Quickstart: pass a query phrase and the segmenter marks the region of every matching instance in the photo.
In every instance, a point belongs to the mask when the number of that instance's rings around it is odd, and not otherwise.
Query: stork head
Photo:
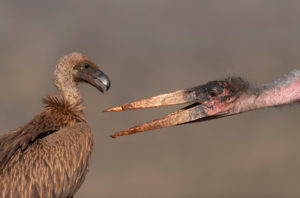
[[[55,77],[56,83],[60,85],[58,86],[63,86],[64,84],[65,83],[60,81],[65,81],[65,82],[69,80],[68,77],[71,77],[76,83],[81,82],[85,82],[90,84],[95,87],[100,91],[103,93],[103,92],[107,91],[110,87],[110,81],[107,75],[105,75],[93,61],[89,58],[81,53],[73,52],[73,53],[66,55],[59,59],[59,60],[56,67],[55,73],[56,79]]]
[[[246,95],[249,90],[249,84],[241,78],[237,77],[234,77],[223,80],[212,81],[202,85],[198,86],[152,97],[109,108],[105,112],[129,110],[134,109],[157,107],[170,105],[185,104],[185,103],[190,104],[184,108],[162,117],[152,121],[130,128],[127,130],[119,132],[110,137],[115,137],[155,129],[176,125],[199,121],[203,121],[208,119],[212,119],[239,113],[240,109],[238,107],[239,99],[245,95]]]

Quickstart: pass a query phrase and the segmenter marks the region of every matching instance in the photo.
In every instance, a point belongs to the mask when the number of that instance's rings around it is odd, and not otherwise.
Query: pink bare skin
[[[238,77],[231,77],[224,80],[212,81],[202,85],[187,89],[180,90],[175,92],[160,95],[132,102],[117,106],[104,110],[106,112],[130,110],[144,108],[160,107],[163,106],[181,104],[190,104],[189,106],[162,117],[113,134],[111,137],[121,136],[170,126],[219,118],[245,112],[264,108],[280,106],[300,102],[300,70],[295,70],[272,82],[256,87],[251,86],[248,82]]]

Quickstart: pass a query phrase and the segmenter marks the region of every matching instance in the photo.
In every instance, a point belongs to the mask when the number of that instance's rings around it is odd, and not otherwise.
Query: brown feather
[[[69,127],[64,128],[52,134],[36,140],[26,150],[18,149],[5,166],[0,175],[0,197],[22,197],[26,198],[35,197],[70,197],[78,190],[82,183],[88,170],[88,166],[92,151],[92,135],[91,130],[87,123],[83,122],[79,122]]]
[[[0,136],[0,169],[2,169],[13,154],[20,148],[23,150],[27,148],[27,146],[33,142],[38,138],[41,138],[54,132],[62,128],[74,125],[77,122],[86,122],[85,116],[82,111],[84,107],[83,107],[82,103],[72,105],[65,100],[61,99],[54,95],[52,95],[43,99],[45,107],[41,113],[34,117],[32,121],[25,125],[7,134]]]

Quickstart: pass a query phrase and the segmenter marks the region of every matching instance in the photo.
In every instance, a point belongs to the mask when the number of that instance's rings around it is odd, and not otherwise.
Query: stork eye
[[[86,69],[87,69],[91,66],[89,64],[85,64],[84,67]]]
[[[227,97],[226,99],[226,103],[230,103],[234,101],[236,99],[233,97]]]

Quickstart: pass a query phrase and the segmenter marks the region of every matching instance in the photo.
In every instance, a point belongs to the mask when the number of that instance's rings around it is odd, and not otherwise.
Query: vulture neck
[[[250,91],[250,94],[243,94],[240,99],[237,106],[240,106],[236,110],[238,113],[243,112],[270,107],[274,107],[279,106],[300,102],[300,70],[296,70],[291,72],[284,76],[270,83],[264,84],[264,85],[253,88],[253,91]]]
[[[76,105],[81,103],[82,101],[77,84],[75,81],[73,76],[71,67],[68,64],[58,63],[55,70],[54,75],[55,77],[54,82],[62,98],[70,104],[72,105]]]

